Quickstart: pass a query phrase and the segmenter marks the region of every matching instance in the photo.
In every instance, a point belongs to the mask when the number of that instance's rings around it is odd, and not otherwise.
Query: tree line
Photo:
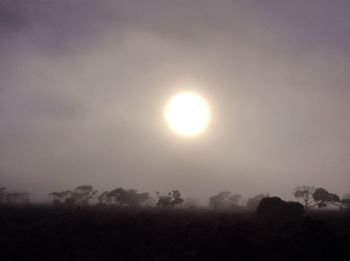
[[[305,210],[316,207],[320,208],[324,208],[330,206],[335,206],[342,210],[345,208],[350,209],[350,193],[343,196],[342,199],[335,193],[331,193],[324,188],[321,187],[317,188],[310,186],[302,185],[304,186],[298,186],[294,189],[293,194],[295,198],[301,200],[303,203]]]
[[[130,207],[156,206],[167,208],[172,208],[180,206],[188,208],[194,208],[198,207],[198,201],[192,198],[184,199],[179,190],[173,190],[166,194],[156,192],[154,198],[149,192],[140,192],[135,189],[125,189],[121,187],[99,193],[92,185],[82,185],[70,190],[66,190],[50,193],[49,196],[53,205],[64,205],[68,206],[77,205],[81,206],[86,205]],[[326,188],[303,185],[296,187],[293,191],[293,196],[302,203],[306,211],[313,208],[324,208],[334,206],[341,210],[346,209],[350,209],[350,193],[346,194],[341,199],[337,194],[329,192]],[[242,197],[240,194],[234,194],[229,191],[222,191],[209,198],[209,206],[214,209],[250,210],[255,211],[263,198],[268,198],[269,194],[259,194],[247,200],[245,206],[240,204]],[[23,192],[9,192],[4,187],[0,187],[0,203],[17,204],[24,204],[30,202],[30,194]]]
[[[126,189],[119,187],[109,191],[104,191],[99,194],[91,185],[84,185],[76,187],[72,190],[66,190],[59,192],[52,192],[49,196],[51,197],[53,205],[88,205],[91,201],[95,200],[96,205],[101,206],[121,206],[138,207],[155,205],[161,207],[175,207],[182,204],[184,200],[178,190],[174,190],[164,195],[157,192],[156,193],[157,202],[148,192],[139,192],[135,189]]]
[[[5,187],[0,187],[0,203],[17,204],[22,204],[29,203],[30,201],[30,194],[25,192],[8,192]]]

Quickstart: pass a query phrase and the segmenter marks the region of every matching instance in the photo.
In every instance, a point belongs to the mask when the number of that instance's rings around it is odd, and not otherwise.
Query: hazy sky
[[[254,0],[141,0],[137,1],[65,0],[0,0],[0,184],[10,189],[30,192],[34,200],[44,200],[51,191],[72,188],[81,184],[90,184],[101,190],[123,186],[153,193],[179,189],[184,195],[204,199],[220,190],[230,190],[248,197],[261,192],[291,198],[291,191],[296,185],[305,184],[322,186],[341,195],[350,190],[350,1],[346,0]],[[206,97],[212,109],[212,120],[208,130],[202,135],[194,139],[179,138],[169,131],[162,117],[162,110],[167,100],[178,91],[177,83],[185,83]]]

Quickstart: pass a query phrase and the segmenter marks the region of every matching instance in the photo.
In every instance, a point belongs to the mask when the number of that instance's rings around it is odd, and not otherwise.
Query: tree
[[[228,201],[231,206],[234,205],[238,205],[239,201],[241,200],[242,196],[238,194],[233,194],[235,195],[231,195],[228,199]]]
[[[148,199],[143,202],[142,205],[143,206],[148,207],[152,207],[156,206],[157,200],[153,197],[150,195],[149,195]]]
[[[336,206],[342,210],[343,208],[342,203],[338,195],[330,193],[325,189],[323,188],[318,188],[314,191],[313,196],[313,198],[319,208],[326,207],[329,205],[333,205]]]
[[[194,209],[198,207],[199,203],[199,201],[197,199],[193,198],[187,198],[184,200],[184,204],[183,202],[182,207],[190,209]]]
[[[312,207],[312,195],[314,194],[315,190],[315,188],[311,186],[304,185],[302,186],[298,186],[294,189],[293,194],[295,198],[300,199],[304,202],[304,206],[305,210],[310,209],[308,208]]]
[[[55,204],[60,204],[64,203],[66,205],[76,205],[74,204],[83,205],[87,205],[92,198],[96,195],[97,191],[92,186],[88,185],[83,185],[76,187],[73,191],[69,190],[67,190],[59,192],[53,192],[48,195],[52,198],[52,203]]]
[[[163,207],[170,208],[171,206],[172,197],[171,199],[171,193],[168,193],[168,195],[162,195],[158,192],[156,192],[156,196],[158,197],[158,200],[156,205],[160,207]]]
[[[326,207],[329,197],[329,193],[326,189],[322,188],[317,188],[314,193],[313,196],[313,198],[317,204],[317,205],[319,208]]]
[[[73,191],[70,197],[70,198],[75,201],[73,202],[79,205],[87,205],[92,198],[96,195],[97,191],[92,186],[88,185],[82,185],[77,187],[73,190]]]
[[[11,192],[6,194],[5,199],[6,202],[12,204],[22,204],[29,203],[30,199],[30,195],[31,194],[27,193]]]
[[[145,192],[141,193],[137,193],[135,199],[136,205],[139,206],[143,205],[144,204],[150,200],[150,196],[149,193]]]
[[[126,191],[122,188],[117,188],[109,192],[108,196],[110,197],[112,204],[116,205],[117,206],[121,206],[123,202],[122,203],[125,192]]]
[[[59,197],[59,192],[53,192],[48,195],[52,198],[52,204],[55,205],[60,205],[61,203],[61,201]]]
[[[0,203],[18,204],[22,204],[29,203],[30,201],[30,195],[29,193],[21,192],[7,192],[5,188],[4,187],[0,187]]]
[[[241,199],[241,195],[237,194],[233,194],[232,196],[231,192],[227,191],[223,191],[209,198],[209,205],[215,209],[226,208],[231,208],[238,205],[239,200]]]
[[[4,202],[5,201],[6,191],[4,190],[7,190],[3,187],[0,187],[0,203]]]
[[[342,202],[349,211],[350,209],[350,193],[349,193],[345,195],[344,195],[342,199]]]
[[[101,193],[97,198],[100,205],[106,205],[111,204],[111,200],[112,200],[109,194],[111,192],[107,191],[105,191]]]
[[[138,193],[138,191],[134,189],[128,189],[130,190],[126,190],[122,195],[121,199],[122,205],[130,206],[133,207],[137,207],[141,206],[143,202],[144,202],[149,198],[149,194],[147,193]]]
[[[224,192],[219,192],[219,193],[209,198],[209,205],[215,209],[218,209],[223,207],[224,206],[224,202],[228,199],[231,194],[231,192],[227,191],[222,191]]]
[[[247,201],[246,208],[251,211],[255,211],[257,208],[260,202],[263,198],[268,197],[268,195],[262,194],[263,193],[259,194],[251,198]]]
[[[172,193],[172,203],[171,201],[172,207],[175,207],[177,205],[181,205],[184,201],[185,200],[181,197],[181,193],[177,190],[173,190]]]
[[[117,206],[127,206],[138,207],[140,206],[150,198],[149,193],[139,193],[137,190],[133,189],[126,190],[122,188],[117,188],[108,193],[107,197],[109,201]]]
[[[303,205],[298,202],[287,202],[278,197],[264,197],[259,203],[258,207],[256,211],[258,217],[264,220],[271,221],[289,220],[293,220],[302,218],[305,210]]]
[[[66,191],[57,192],[53,192],[48,195],[52,198],[52,202],[54,205],[58,205],[66,202],[66,200],[70,198],[72,194],[72,191],[68,190],[64,190]]]
[[[184,201],[185,200],[181,197],[181,193],[177,190],[172,190],[174,191],[170,192],[166,195],[162,195],[158,192],[156,192],[156,194],[158,198],[157,206],[169,208],[172,208],[178,205],[181,205]]]

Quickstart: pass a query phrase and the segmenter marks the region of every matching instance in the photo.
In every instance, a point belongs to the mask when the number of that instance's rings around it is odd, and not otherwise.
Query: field
[[[234,213],[227,211],[168,209],[136,209],[124,208],[116,209],[88,208],[61,208],[49,206],[33,205],[29,206],[0,206],[0,239],[1,253],[0,259],[5,261],[21,260],[145,260],[240,260],[350,260],[350,215],[346,213],[334,212],[323,212],[310,214],[301,221],[269,223],[263,222],[256,218],[254,213]]]

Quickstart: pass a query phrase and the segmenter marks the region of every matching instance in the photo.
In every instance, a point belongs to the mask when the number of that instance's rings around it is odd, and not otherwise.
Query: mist
[[[350,160],[350,90],[348,86],[350,79],[350,2],[341,0],[287,1],[195,1],[181,0],[173,1],[151,0],[144,1],[40,0],[35,1],[15,0],[0,0],[0,184],[11,189],[30,192],[33,200],[46,201],[50,192],[70,188],[83,184],[91,184],[100,191],[122,186],[152,193],[179,189],[183,195],[198,198],[205,203],[209,196],[223,190],[229,190],[246,198],[259,193],[267,193],[289,199],[294,186],[305,184],[326,187],[341,194],[348,192]],[[177,92],[177,83],[186,83],[207,98],[212,110],[212,120],[208,129],[203,135],[191,140],[181,139],[169,131],[162,117],[165,102]]]

